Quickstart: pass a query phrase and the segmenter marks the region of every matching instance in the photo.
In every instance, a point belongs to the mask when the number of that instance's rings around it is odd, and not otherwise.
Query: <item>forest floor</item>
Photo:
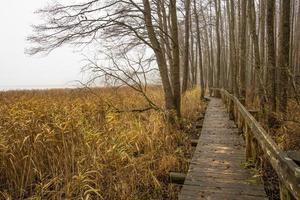
[[[169,171],[186,172],[188,168],[188,160],[191,156],[193,150],[190,140],[199,136],[205,110],[206,103],[200,101],[199,89],[187,92],[182,102],[182,110],[183,118],[179,126],[170,125],[162,112],[151,110],[144,112],[127,112],[132,109],[147,107],[148,104],[142,96],[126,88],[117,89],[109,88],[88,90],[75,89],[36,91],[12,91],[0,93],[0,199],[125,199],[177,199],[180,187],[169,183]],[[148,89],[147,95],[159,106],[163,106],[163,97],[161,87],[152,87]],[[116,108],[122,110],[126,112],[116,112]]]

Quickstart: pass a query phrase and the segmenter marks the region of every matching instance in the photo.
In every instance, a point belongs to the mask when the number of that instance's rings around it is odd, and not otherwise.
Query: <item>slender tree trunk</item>
[[[240,50],[239,60],[240,80],[240,89],[239,96],[244,104],[246,100],[246,35],[247,13],[246,15],[247,0],[241,0],[241,11],[240,26]]]
[[[234,1],[232,0],[227,0],[228,12],[229,24],[229,28],[230,46],[230,57],[231,75],[231,93],[232,91],[234,95],[236,95],[238,94],[237,75],[237,56],[235,42],[235,10]]]
[[[220,12],[220,28],[221,46],[221,82],[222,80],[221,84],[224,88],[228,89],[228,81],[227,76],[228,72],[227,69],[228,65],[227,58],[228,58],[227,51],[227,39],[226,41],[227,35],[227,29],[226,25],[227,21],[226,16],[226,12],[225,3],[222,10],[225,12]],[[221,1],[219,1],[220,5],[219,4],[221,10],[222,7],[221,6]]]
[[[296,90],[296,97],[299,98],[300,98],[300,3],[298,0],[297,9],[297,16],[295,20],[295,33],[294,46],[293,61],[292,65],[294,66],[294,70],[293,70],[295,77],[295,81],[294,79]]]
[[[263,74],[263,80],[265,84],[266,82],[266,74],[267,70],[265,66],[265,43],[266,37],[265,39],[266,25],[266,19],[265,21],[266,15],[266,0],[260,0],[260,23],[259,21],[260,29],[260,57],[261,61],[260,62],[262,66]]]
[[[200,7],[201,14],[203,19],[205,28],[204,29],[206,52],[207,67],[205,68],[206,70],[206,77],[205,86],[204,88],[206,89],[211,86],[211,84],[212,80],[210,75],[211,73],[212,64],[211,61],[211,50],[210,50],[212,47],[210,45],[209,33],[208,32],[209,26],[202,7]]]
[[[279,96],[280,100],[279,104],[279,108],[281,112],[286,113],[287,111],[287,104],[289,84],[288,85],[289,79],[288,77],[289,63],[290,39],[290,0],[281,0],[280,22],[279,47],[278,45],[279,51],[278,66],[280,70],[280,83],[279,88],[280,86],[280,92]]]
[[[276,94],[277,89],[276,88],[276,68],[275,47],[275,43],[274,45],[275,39],[274,30],[275,4],[275,0],[267,0],[267,66],[268,70],[267,70],[270,77],[268,79],[268,87],[269,93],[268,91],[269,96],[269,100],[271,104],[272,111],[276,112],[277,107]]]
[[[210,54],[211,64],[211,68],[209,70],[209,87],[214,87],[215,85],[215,78],[214,73],[215,75],[214,71],[215,65],[214,60],[213,43],[213,29],[211,25],[210,28]],[[210,2],[210,6],[209,5],[210,11],[210,21],[212,21],[212,10],[211,6],[212,7],[211,3],[213,2]]]
[[[197,43],[195,46],[195,53],[194,51],[195,56],[194,54],[195,59],[194,68],[194,85],[195,87],[198,83],[198,54],[197,49],[198,51]]]
[[[189,46],[190,40],[189,42],[190,34],[190,0],[186,0],[185,3],[185,12],[186,10],[185,17],[185,44],[184,59],[183,74],[182,91],[184,93],[185,93],[188,87],[189,77]]]
[[[216,39],[217,47],[216,64],[217,70],[216,85],[219,89],[221,86],[221,53],[220,30],[220,14],[221,10],[220,5],[220,0],[216,0],[214,1],[215,3],[216,21]]]
[[[169,30],[171,26],[170,23],[170,17],[167,16],[166,12],[165,3],[164,5],[163,0],[159,0],[160,5],[161,3],[162,19],[163,19],[164,41],[166,48],[166,52],[168,59],[170,69],[168,69],[172,72],[173,71],[172,66],[173,68],[173,60],[171,44],[171,38],[169,36]],[[174,78],[172,77],[173,75],[173,73],[170,73],[171,82],[172,88],[174,85],[174,81],[173,83]]]
[[[170,0],[170,10],[171,20],[172,32],[171,30],[172,38],[172,42],[173,62],[173,72],[172,70],[173,78],[173,90],[174,97],[173,101],[175,105],[177,113],[177,116],[181,117],[181,108],[180,110],[181,104],[181,93],[180,74],[180,57],[179,53],[178,34],[178,26],[177,15],[176,0]]]
[[[254,59],[256,75],[257,78],[259,83],[259,95],[262,107],[264,105],[267,100],[267,96],[266,91],[264,85],[260,60],[259,47],[259,42],[258,37],[256,31],[256,22],[255,7],[254,0],[248,0],[249,10],[249,16],[250,30],[254,47]]]
[[[202,51],[201,36],[200,31],[199,20],[199,16],[197,10],[196,4],[196,0],[194,0],[194,12],[196,24],[197,42],[198,47],[199,51],[198,52],[199,62],[200,80],[201,98],[204,98],[205,91],[204,86],[204,81],[203,66]]]
[[[197,72],[197,68],[195,64],[196,63],[195,61],[197,60],[197,56],[195,56],[194,41],[193,25],[192,20],[192,14],[190,14],[190,44],[191,42],[190,46],[191,68],[190,66],[191,70],[191,84],[193,88],[197,83],[197,78],[196,74]]]
[[[294,42],[296,47],[295,46],[294,65],[296,69],[295,70],[296,77],[298,74],[299,78],[299,88],[300,86],[300,2],[298,1],[297,17],[296,30],[295,37],[296,37]]]

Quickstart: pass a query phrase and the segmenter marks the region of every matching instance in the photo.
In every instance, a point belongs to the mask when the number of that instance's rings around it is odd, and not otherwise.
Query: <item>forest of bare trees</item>
[[[208,88],[225,88],[238,97],[243,103],[251,105],[257,102],[264,112],[279,111],[283,113],[287,112],[288,99],[299,100],[300,68],[300,39],[300,2],[287,0],[207,0],[203,1],[191,0],[182,1],[178,0],[109,0],[105,1],[93,0],[87,0],[77,4],[64,4],[56,3],[38,11],[44,20],[43,24],[33,26],[34,34],[28,38],[34,45],[28,49],[28,53],[33,54],[45,52],[47,53],[65,44],[73,45],[79,48],[92,44],[103,51],[113,52],[115,58],[121,55],[134,54],[144,51],[143,62],[156,61],[151,66],[158,69],[165,96],[165,105],[167,110],[175,110],[178,116],[180,116],[181,95],[189,89],[199,85],[201,89],[203,98]],[[144,73],[138,69],[135,73]]]

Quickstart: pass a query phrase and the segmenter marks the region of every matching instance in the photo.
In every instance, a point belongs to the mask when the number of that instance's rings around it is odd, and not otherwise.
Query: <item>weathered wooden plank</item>
[[[224,188],[217,186],[208,186],[204,185],[201,187],[196,186],[198,185],[186,185],[186,190],[181,193],[181,195],[195,192],[204,191],[219,193],[223,193],[227,195],[231,194],[232,196],[230,197],[234,198],[235,196],[239,196],[243,195],[261,197],[266,197],[266,195],[259,189],[255,189],[248,187],[247,188],[243,187],[228,187]]]
[[[240,180],[249,180],[253,177],[250,176],[250,178],[248,173],[243,173],[243,171],[240,171],[240,173],[236,173],[236,171],[229,172],[223,171],[225,172],[220,172],[221,170],[210,171],[203,169],[205,170],[195,170],[196,174],[197,173],[195,177],[200,178],[202,179],[203,177],[207,178],[218,179],[223,179]],[[247,177],[250,179],[245,179],[245,177]]]
[[[213,200],[224,199],[264,199],[266,196],[262,185],[258,184],[252,184],[248,181],[252,176],[242,165],[245,160],[245,145],[243,139],[240,135],[240,132],[232,120],[230,120],[227,110],[221,100],[219,99],[212,98],[208,106],[203,125],[201,136],[190,164],[190,168],[185,180],[179,199],[183,200],[188,199],[194,200],[197,199],[215,199]]]
[[[196,186],[191,185],[187,186],[186,185],[186,190],[180,194],[179,199],[184,199],[189,200],[187,199],[194,200],[209,200],[221,199],[226,200],[252,200],[263,199],[267,199],[265,195],[260,195],[263,194],[259,191],[255,191],[248,189],[239,190],[235,188],[226,188],[225,190],[221,188],[217,187],[207,187],[205,186],[200,188]]]

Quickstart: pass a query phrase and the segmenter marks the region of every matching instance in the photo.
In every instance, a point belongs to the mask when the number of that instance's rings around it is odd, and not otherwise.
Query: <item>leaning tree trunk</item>
[[[171,83],[170,83],[168,70],[165,56],[161,46],[155,32],[154,27],[152,23],[151,9],[150,5],[149,0],[143,0],[144,8],[144,18],[147,30],[148,35],[155,54],[163,86],[165,98],[165,103],[167,111],[168,110],[173,110],[175,109],[180,111],[180,107],[180,105],[178,110],[178,105],[174,103],[174,97],[172,91]],[[178,113],[180,116],[180,112]]]

